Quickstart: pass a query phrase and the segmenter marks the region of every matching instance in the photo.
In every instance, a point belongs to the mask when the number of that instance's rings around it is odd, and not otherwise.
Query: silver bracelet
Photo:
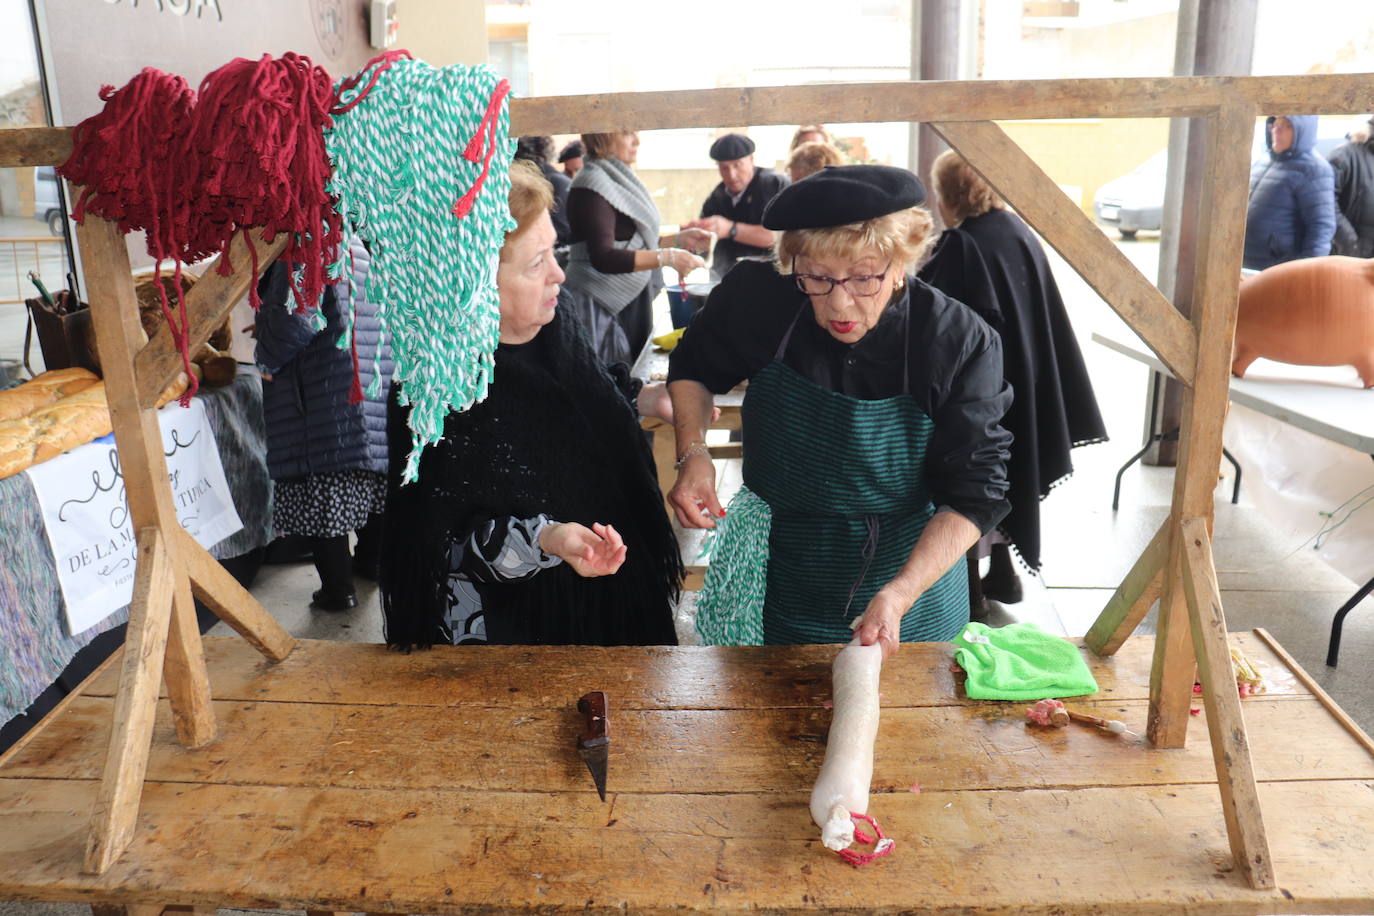
[[[674,470],[680,470],[687,460],[691,457],[698,454],[704,454],[709,455],[709,447],[705,441],[701,440],[697,440],[689,444],[678,457],[674,466]]]

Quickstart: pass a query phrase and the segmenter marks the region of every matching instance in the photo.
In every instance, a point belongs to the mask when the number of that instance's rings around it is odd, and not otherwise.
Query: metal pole
[[[913,3],[913,54],[919,49],[916,65],[918,80],[953,80],[958,78],[960,43],[960,0],[919,0],[919,4]],[[947,146],[929,125],[920,124],[918,129],[917,156],[914,171],[929,188],[931,166],[934,160]],[[942,227],[936,208],[930,207],[938,229]]]

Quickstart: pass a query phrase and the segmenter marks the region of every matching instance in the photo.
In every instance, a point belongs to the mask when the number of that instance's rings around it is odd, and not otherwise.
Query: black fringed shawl
[[[1107,440],[1106,431],[1073,329],[1041,244],[1015,213],[994,209],[945,232],[933,257],[921,270],[920,278],[976,310],[1002,336],[1004,376],[1013,388],[1014,400],[1002,423],[1014,436],[1008,467],[1010,514],[998,525],[1031,570],[1041,568],[1040,503],[1056,484],[1072,473],[1071,448]]]
[[[390,470],[380,582],[387,644],[407,649],[452,641],[444,623],[451,542],[464,540],[481,520],[505,516],[528,518],[544,512],[556,521],[611,523],[621,534],[628,548],[625,564],[615,575],[583,579],[566,563],[544,570],[525,581],[476,586],[481,595],[488,641],[503,644],[675,645],[671,603],[677,596],[684,570],[654,472],[653,458],[633,410],[595,356],[582,331],[560,303],[557,317],[526,345],[498,347],[494,378],[487,399],[465,412],[449,414],[442,441],[425,449],[417,481],[401,487],[398,475],[411,440],[404,421],[408,412],[393,396],[389,409]]]

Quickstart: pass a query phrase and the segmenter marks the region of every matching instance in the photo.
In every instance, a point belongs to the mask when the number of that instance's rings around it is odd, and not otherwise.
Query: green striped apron
[[[743,405],[745,484],[771,507],[763,620],[764,641],[769,644],[845,643],[851,639],[850,621],[861,615],[877,590],[897,575],[935,510],[925,486],[924,462],[933,423],[909,394],[909,333],[904,326],[903,394],[879,400],[863,400],[838,393],[811,382],[781,361],[798,319],[810,304],[800,310],[779,345],[772,362],[751,379]],[[969,619],[967,574],[958,562],[917,599],[900,626],[902,641],[945,641],[953,639]]]

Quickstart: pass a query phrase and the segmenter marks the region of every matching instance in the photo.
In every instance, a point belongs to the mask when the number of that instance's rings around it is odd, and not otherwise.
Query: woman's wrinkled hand
[[[719,215],[714,215],[691,220],[683,224],[683,229],[700,229],[715,233],[720,238],[726,237],[732,224],[731,220]]]
[[[853,629],[861,645],[880,644],[884,660],[896,652],[900,644],[900,630],[902,617],[915,601],[904,599],[888,588],[882,588],[874,595],[863,614],[853,622]]]
[[[540,533],[539,546],[546,554],[558,556],[568,563],[579,576],[594,577],[615,574],[624,562],[627,552],[627,548],[618,532],[610,525],[595,523],[589,528],[573,521],[546,526]]]
[[[685,528],[715,528],[716,519],[726,515],[715,493],[715,469],[708,452],[703,451],[689,455],[679,468],[677,480],[667,496],[680,524]]]
[[[706,254],[710,248],[712,233],[709,229],[686,226],[677,235],[678,245],[695,254],[702,255]]]

